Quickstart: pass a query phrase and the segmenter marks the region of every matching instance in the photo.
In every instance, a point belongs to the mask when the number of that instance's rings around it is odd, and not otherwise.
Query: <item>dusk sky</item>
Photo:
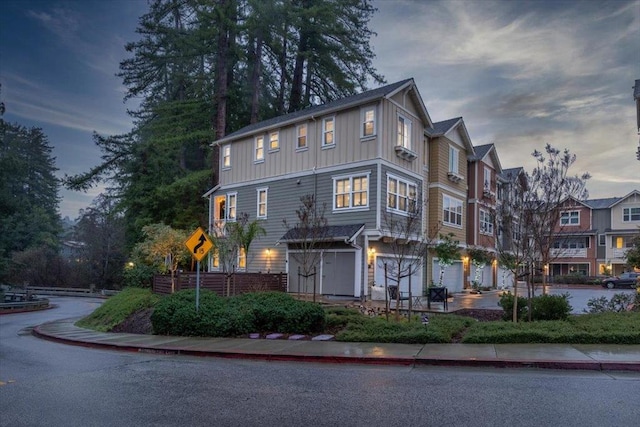
[[[591,172],[592,178],[588,183],[590,198],[622,196],[640,187],[640,163],[635,157],[638,141],[633,93],[634,80],[640,79],[640,0],[581,1],[404,1],[373,1],[378,10],[369,27],[378,34],[371,42],[376,56],[373,64],[389,83],[413,77],[434,122],[462,116],[475,146],[494,142],[503,168],[522,166],[530,172],[535,163],[530,153],[548,143],[560,149],[567,148],[578,157],[571,173]],[[54,150],[59,177],[83,172],[100,163],[100,153],[90,136],[94,130],[103,135],[125,133],[133,127],[126,109],[136,109],[137,100],[122,102],[126,90],[116,75],[120,61],[126,57],[125,42],[136,40],[137,19],[149,9],[145,0],[6,0],[0,2],[0,97],[6,104],[5,120],[42,128]],[[85,193],[61,191],[60,215],[74,219],[102,190],[102,186]]]

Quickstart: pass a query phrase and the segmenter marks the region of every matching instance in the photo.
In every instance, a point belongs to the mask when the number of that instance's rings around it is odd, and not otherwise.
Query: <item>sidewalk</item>
[[[608,371],[620,370],[640,372],[640,345],[586,345],[552,344],[392,344],[325,341],[181,337],[119,333],[102,333],[76,327],[73,323],[79,319],[63,319],[36,326],[33,331],[34,336],[68,344],[105,349],[164,354],[269,360],[395,365],[408,366],[431,365],[492,367],[514,368],[519,367],[558,369],[574,369]]]

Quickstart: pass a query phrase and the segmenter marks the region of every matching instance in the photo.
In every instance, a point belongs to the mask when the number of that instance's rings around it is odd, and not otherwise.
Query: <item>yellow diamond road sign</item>
[[[213,244],[207,235],[200,226],[189,238],[185,243],[185,244],[194,258],[198,261],[201,261],[204,256],[210,251],[213,246]]]

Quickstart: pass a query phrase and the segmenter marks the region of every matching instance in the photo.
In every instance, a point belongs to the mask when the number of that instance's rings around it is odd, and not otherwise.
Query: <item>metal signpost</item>
[[[196,275],[196,312],[199,308],[200,274],[200,262],[213,246],[213,244],[207,235],[200,226],[187,240],[185,244],[188,249],[197,262],[196,265],[197,270]]]

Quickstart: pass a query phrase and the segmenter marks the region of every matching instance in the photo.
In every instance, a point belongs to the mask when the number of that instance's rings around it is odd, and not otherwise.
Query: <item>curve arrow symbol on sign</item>
[[[199,238],[199,242],[198,244],[194,246],[193,253],[196,254],[199,248],[200,248],[204,245],[206,241],[206,237],[203,235],[205,234],[201,234]]]

